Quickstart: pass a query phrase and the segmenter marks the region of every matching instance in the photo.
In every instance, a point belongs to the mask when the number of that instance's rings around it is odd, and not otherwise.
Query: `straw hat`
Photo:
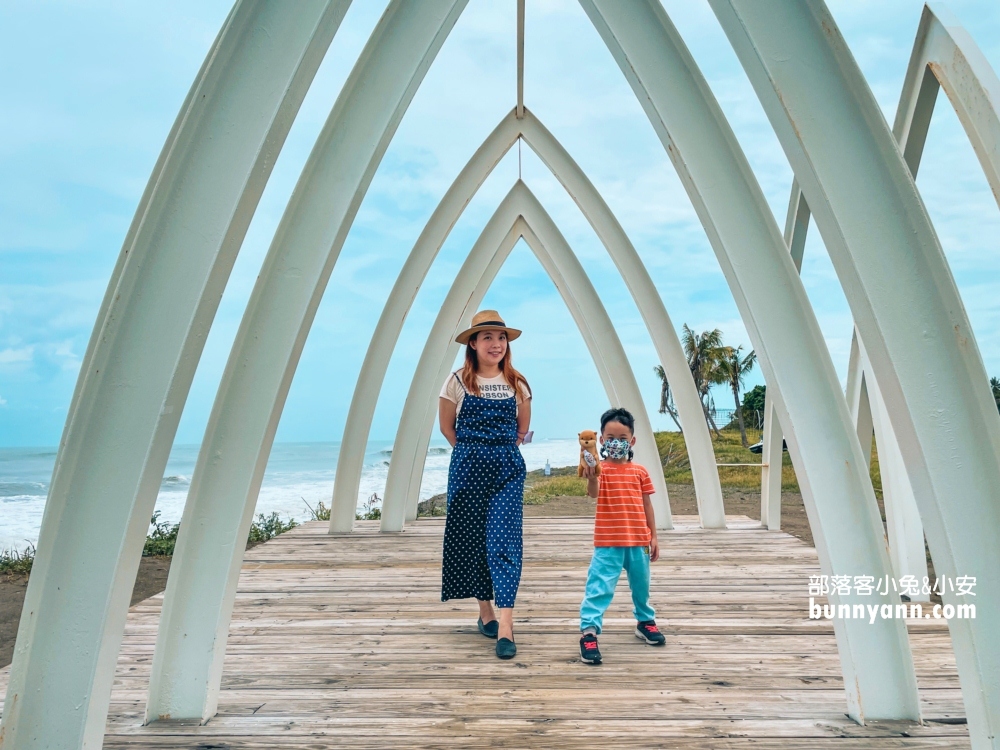
[[[501,329],[506,331],[508,341],[512,341],[521,335],[521,331],[507,326],[502,319],[497,311],[493,310],[484,310],[477,313],[472,320],[472,327],[462,332],[456,337],[455,341],[460,344],[468,344],[470,338],[475,334],[484,330],[494,330]]]

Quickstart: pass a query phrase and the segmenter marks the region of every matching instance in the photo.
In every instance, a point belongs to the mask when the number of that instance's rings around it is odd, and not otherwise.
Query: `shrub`
[[[317,521],[329,521],[331,516],[331,508],[326,506],[322,501],[319,501],[315,509],[309,505],[305,498],[301,498],[310,512],[310,520]]]
[[[247,542],[248,546],[265,542],[299,525],[294,519],[289,519],[286,523],[281,520],[277,512],[273,512],[269,517],[262,514],[258,514],[256,519],[252,524],[249,533]]]
[[[147,536],[142,552],[143,556],[172,556],[175,549],[179,528],[179,523],[173,525],[160,521],[160,511],[156,511],[151,518],[152,529]],[[251,525],[247,541],[248,546],[250,546],[267,541],[278,535],[294,528],[298,525],[294,519],[290,519],[286,522],[282,521],[277,512],[273,512],[269,517],[259,513]]]
[[[22,551],[12,548],[0,550],[0,574],[6,574],[25,575],[29,574],[32,566],[35,554],[35,549],[34,544],[30,544]]]
[[[754,413],[755,412],[764,412],[766,389],[765,385],[758,385],[745,393],[742,404],[744,412]]]
[[[364,504],[360,513],[356,513],[356,520],[381,520],[381,509],[382,501],[376,493],[373,493]]]
[[[152,531],[148,533],[142,552],[142,556],[169,556],[173,554],[179,530],[179,523],[172,526],[159,520],[162,511],[154,511],[150,523]]]

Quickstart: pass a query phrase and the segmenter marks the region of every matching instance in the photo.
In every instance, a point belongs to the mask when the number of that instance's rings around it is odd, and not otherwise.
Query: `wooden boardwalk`
[[[653,566],[652,597],[668,646],[654,649],[636,639],[625,577],[607,617],[601,643],[605,664],[595,667],[578,661],[577,619],[591,548],[590,518],[528,518],[525,523],[525,566],[517,613],[518,657],[507,663],[495,659],[492,642],[477,634],[473,603],[439,601],[442,520],[423,519],[400,535],[379,535],[375,523],[361,523],[355,535],[327,536],[324,523],[310,523],[248,552],[241,576],[217,716],[204,726],[167,722],[141,726],[150,663],[162,597],[156,596],[131,608],[114,689],[105,747],[162,748],[583,748],[960,748],[969,746],[950,637],[945,625],[920,622],[910,626],[925,723],[858,726],[844,716],[845,702],[832,625],[807,619],[807,577],[819,569],[815,551],[787,533],[763,531],[755,521],[735,515],[725,531],[700,531],[694,517],[679,517],[676,531],[662,533],[662,560]],[[7,670],[1,670],[0,698],[6,686]]]

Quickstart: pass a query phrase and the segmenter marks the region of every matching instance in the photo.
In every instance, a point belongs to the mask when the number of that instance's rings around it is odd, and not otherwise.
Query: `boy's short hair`
[[[616,407],[610,409],[603,413],[600,421],[602,434],[605,427],[608,422],[617,422],[628,428],[630,432],[634,435],[634,426],[635,420],[633,415],[625,409],[620,407]]]

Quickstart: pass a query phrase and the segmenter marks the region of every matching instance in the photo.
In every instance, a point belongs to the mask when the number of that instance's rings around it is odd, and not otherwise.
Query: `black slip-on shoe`
[[[647,621],[638,622],[635,632],[636,637],[643,640],[648,644],[658,646],[664,645],[666,640],[663,634],[657,628],[655,621],[651,620]]]
[[[517,651],[515,642],[506,638],[499,638],[496,645],[496,654],[499,659],[512,659],[516,654]]]
[[[600,664],[602,659],[596,635],[588,632],[583,635],[580,640],[580,645],[581,659],[584,663],[591,664]]]
[[[486,637],[494,639],[498,637],[499,624],[498,620],[494,620],[488,623],[484,624],[481,618],[478,618],[477,624],[479,632]]]

